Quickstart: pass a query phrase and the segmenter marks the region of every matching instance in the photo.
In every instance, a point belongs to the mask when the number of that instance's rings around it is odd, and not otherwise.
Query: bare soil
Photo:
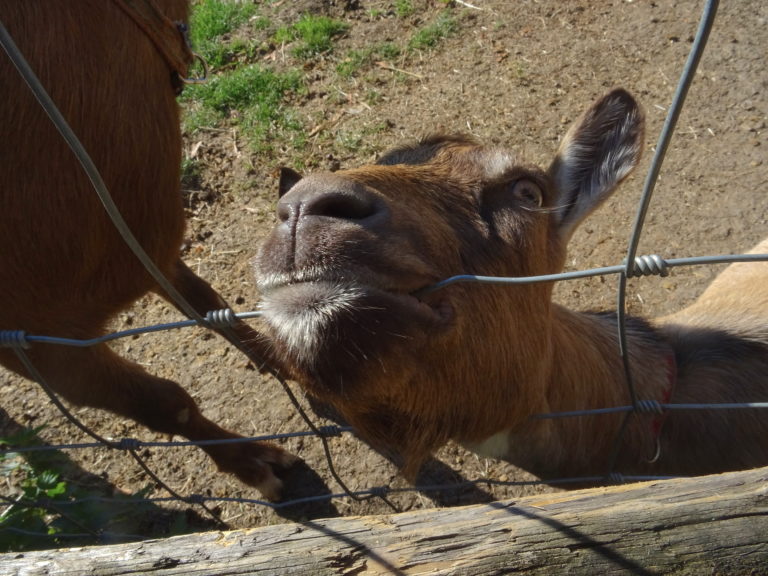
[[[340,79],[333,68],[348,50],[403,40],[446,8],[442,1],[416,1],[413,16],[397,18],[391,1],[303,1],[275,3],[274,19],[288,23],[305,11],[326,13],[351,25],[331,55],[305,64],[308,91],[291,102],[310,136],[304,147],[279,147],[263,156],[249,152],[235,129],[188,134],[185,153],[201,160],[200,178],[187,185],[189,230],[184,259],[239,311],[256,309],[259,301],[249,262],[274,220],[278,166],[283,164],[309,170],[328,170],[371,162],[386,149],[435,131],[459,131],[511,148],[531,162],[547,164],[566,130],[595,97],[617,85],[634,92],[647,114],[646,155],[640,168],[611,201],[588,220],[574,238],[567,268],[580,269],[617,264],[622,260],[648,164],[695,33],[703,1],[587,0],[470,0],[479,10],[455,4],[458,31],[432,49],[403,58],[396,66],[373,65],[356,78]],[[768,4],[759,0],[723,2],[663,168],[641,240],[640,253],[675,257],[744,252],[768,233],[768,166],[766,160]],[[181,382],[211,419],[246,436],[307,430],[278,383],[261,375],[235,350],[202,329],[185,329],[117,341],[114,348],[153,372]],[[218,471],[198,448],[141,449],[142,456],[162,480],[180,493],[233,498],[259,498],[257,491]],[[50,444],[88,440],[59,414],[36,385],[2,370],[0,377],[2,435],[22,426],[47,425],[41,435]],[[100,448],[67,452],[69,482],[93,486],[104,493],[136,491],[154,482],[128,455]],[[691,302],[720,268],[710,266],[676,269],[670,277],[631,281],[630,313],[661,316]],[[341,497],[325,503],[296,505],[276,512],[260,505],[226,502],[214,505],[229,526],[239,528],[331,515],[367,515],[391,511],[379,498],[360,503]],[[350,489],[408,486],[391,465],[350,434],[329,440],[335,468]],[[425,473],[424,483],[458,482],[463,479],[530,480],[531,476],[503,462],[482,459],[450,444],[441,451]],[[287,476],[286,498],[341,492],[330,474],[320,440],[309,437],[281,442],[305,462]],[[508,498],[553,489],[544,486],[480,487],[435,493],[410,492],[391,494],[389,498],[400,510]],[[578,309],[615,307],[615,279],[601,278],[559,284],[556,299]],[[73,408],[74,413],[102,436],[166,440],[130,422],[94,409]],[[115,319],[115,330],[179,319],[178,312],[150,295]],[[178,502],[159,506],[130,532],[159,536],[175,530],[173,512],[197,509]],[[263,55],[263,64],[277,67],[295,65],[288,49],[277,47]],[[189,527],[203,529],[214,524],[188,511]],[[13,496],[16,488],[8,484],[0,492]]]

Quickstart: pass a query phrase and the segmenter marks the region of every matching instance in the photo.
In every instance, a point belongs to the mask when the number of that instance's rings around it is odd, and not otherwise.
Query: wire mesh
[[[144,334],[182,329],[198,326],[209,328],[225,326],[232,318],[247,319],[259,317],[259,311],[233,314],[231,310],[211,311],[205,318],[196,313],[162,276],[135,240],[114,206],[108,192],[85,150],[59,113],[30,68],[16,56],[12,39],[0,22],[0,42],[65,139],[76,153],[110,215],[126,240],[163,287],[191,319],[142,327],[111,333],[98,338],[81,340],[9,330],[0,331],[0,345],[14,349],[31,375],[43,387],[65,416],[87,434],[94,438],[95,442],[50,445],[18,446],[3,445],[3,452],[21,454],[45,451],[88,450],[104,446],[129,453],[155,481],[170,493],[169,497],[133,498],[130,502],[158,504],[176,500],[200,507],[218,522],[225,525],[212,507],[215,503],[228,502],[279,509],[311,502],[345,499],[385,498],[391,494],[404,491],[426,492],[483,485],[511,486],[543,483],[538,481],[506,481],[482,478],[451,484],[422,485],[403,488],[380,486],[359,490],[349,490],[333,468],[333,457],[327,439],[353,433],[349,427],[315,425],[292,395],[291,400],[302,415],[309,429],[277,434],[228,440],[148,442],[132,438],[109,440],[91,430],[69,411],[49,388],[24,351],[33,346],[65,346],[86,347]],[[330,469],[342,490],[338,492],[276,502],[259,499],[211,496],[198,494],[180,494],[170,488],[148,466],[139,454],[141,447],[162,448],[196,446],[226,443],[274,441],[302,437],[317,437],[322,440]],[[680,404],[653,402],[637,397],[633,388],[631,371],[627,362],[625,313],[627,278],[643,275],[666,276],[671,268],[742,262],[768,261],[768,254],[745,254],[666,259],[658,255],[636,256],[637,248],[656,180],[686,94],[713,24],[718,2],[709,0],[705,6],[696,36],[658,144],[628,244],[625,262],[611,266],[537,277],[509,278],[463,275],[445,279],[423,292],[436,291],[456,283],[491,283],[511,285],[540,282],[566,281],[579,278],[614,275],[618,277],[617,308],[621,348],[618,352],[625,361],[626,382],[630,389],[631,405],[533,415],[535,419],[585,417],[611,413],[630,414],[637,411],[658,412],[677,410],[747,410],[768,408],[768,402],[756,402],[724,404]],[[95,497],[52,503],[46,499],[10,498],[1,496],[6,507],[55,507],[57,513],[66,515],[66,508],[85,503],[116,502],[115,498]],[[545,480],[547,485],[559,485],[627,482],[652,479],[663,480],[668,476],[623,476],[611,468],[606,473],[593,476]],[[134,534],[95,533],[86,530],[81,533],[55,534],[56,538],[94,538],[99,541],[129,540],[143,538]],[[8,529],[43,538],[49,535],[16,529]],[[616,441],[616,451],[622,442],[620,434]],[[283,383],[288,394],[291,390]]]

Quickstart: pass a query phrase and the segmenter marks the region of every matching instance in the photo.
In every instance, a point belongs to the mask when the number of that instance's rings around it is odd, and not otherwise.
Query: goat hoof
[[[276,501],[282,497],[283,482],[276,476],[275,472],[283,471],[298,462],[300,458],[272,444],[254,442],[246,444],[239,445],[235,453],[229,454],[226,462],[218,461],[221,470],[231,472],[241,481],[258,489],[267,500]]]

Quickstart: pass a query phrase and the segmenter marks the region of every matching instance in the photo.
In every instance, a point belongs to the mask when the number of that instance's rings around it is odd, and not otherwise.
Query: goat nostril
[[[309,216],[323,216],[347,220],[361,220],[373,215],[377,212],[377,207],[373,198],[366,195],[346,192],[335,191],[322,194],[306,200],[302,207],[302,215]]]
[[[280,222],[285,222],[290,219],[293,212],[292,206],[289,204],[281,202],[278,202],[277,207],[277,216]]]
[[[378,216],[382,216],[388,213],[386,202],[375,190],[363,184],[332,174],[320,174],[315,176],[310,176],[302,180],[280,197],[277,208],[277,215],[282,223],[291,222],[295,224],[305,219],[332,219],[340,223],[345,221],[368,225],[373,223],[368,219]]]

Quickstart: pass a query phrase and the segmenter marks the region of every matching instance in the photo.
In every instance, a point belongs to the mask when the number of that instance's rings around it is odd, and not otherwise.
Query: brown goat
[[[535,414],[629,405],[630,400],[618,348],[616,314],[574,312],[551,302],[552,284],[498,285],[456,284],[431,292],[422,289],[452,275],[526,276],[552,274],[563,270],[567,243],[577,225],[612,193],[639,161],[643,135],[643,116],[632,96],[617,89],[597,101],[569,131],[548,170],[521,165],[512,154],[460,137],[436,137],[387,153],[376,165],[304,178],[287,170],[282,180],[277,225],[254,260],[265,316],[279,364],[319,402],[328,404],[372,445],[399,462],[411,479],[430,453],[451,439],[487,456],[501,457],[543,478],[606,474],[623,414],[557,419],[532,419]],[[639,399],[685,403],[768,401],[768,263],[733,264],[689,309],[655,322],[628,319],[628,345],[631,369]],[[756,410],[674,412],[662,423],[658,415],[631,414],[616,470],[627,473],[699,474],[768,464],[768,417]],[[756,249],[768,253],[768,241]]]
[[[168,55],[177,47],[159,46],[124,9],[127,4],[138,5],[146,12],[151,3],[97,0],[70,2],[13,2],[0,4],[0,19],[93,159],[130,229],[162,272],[200,315],[227,304],[179,259],[185,220],[180,188],[181,139],[178,112]],[[90,338],[100,335],[109,319],[151,289],[163,293],[119,235],[78,162],[4,53],[0,58],[0,140],[4,146],[0,159],[0,238],[4,247],[0,254],[0,329],[72,338]],[[240,438],[203,417],[193,399],[175,383],[148,374],[137,365],[120,358],[105,344],[84,349],[38,344],[27,353],[52,388],[72,403],[107,409],[133,419],[157,431],[184,436],[192,440]],[[273,445],[250,443],[204,447],[221,469],[232,473],[274,499],[280,493],[281,481],[274,476],[271,465],[284,468],[294,458]],[[167,19],[149,23],[161,27],[172,21],[188,21],[187,0],[156,0],[157,7]],[[26,377],[27,373],[12,350],[0,350],[0,363]],[[243,323],[233,329],[237,337],[256,346],[259,337]]]

